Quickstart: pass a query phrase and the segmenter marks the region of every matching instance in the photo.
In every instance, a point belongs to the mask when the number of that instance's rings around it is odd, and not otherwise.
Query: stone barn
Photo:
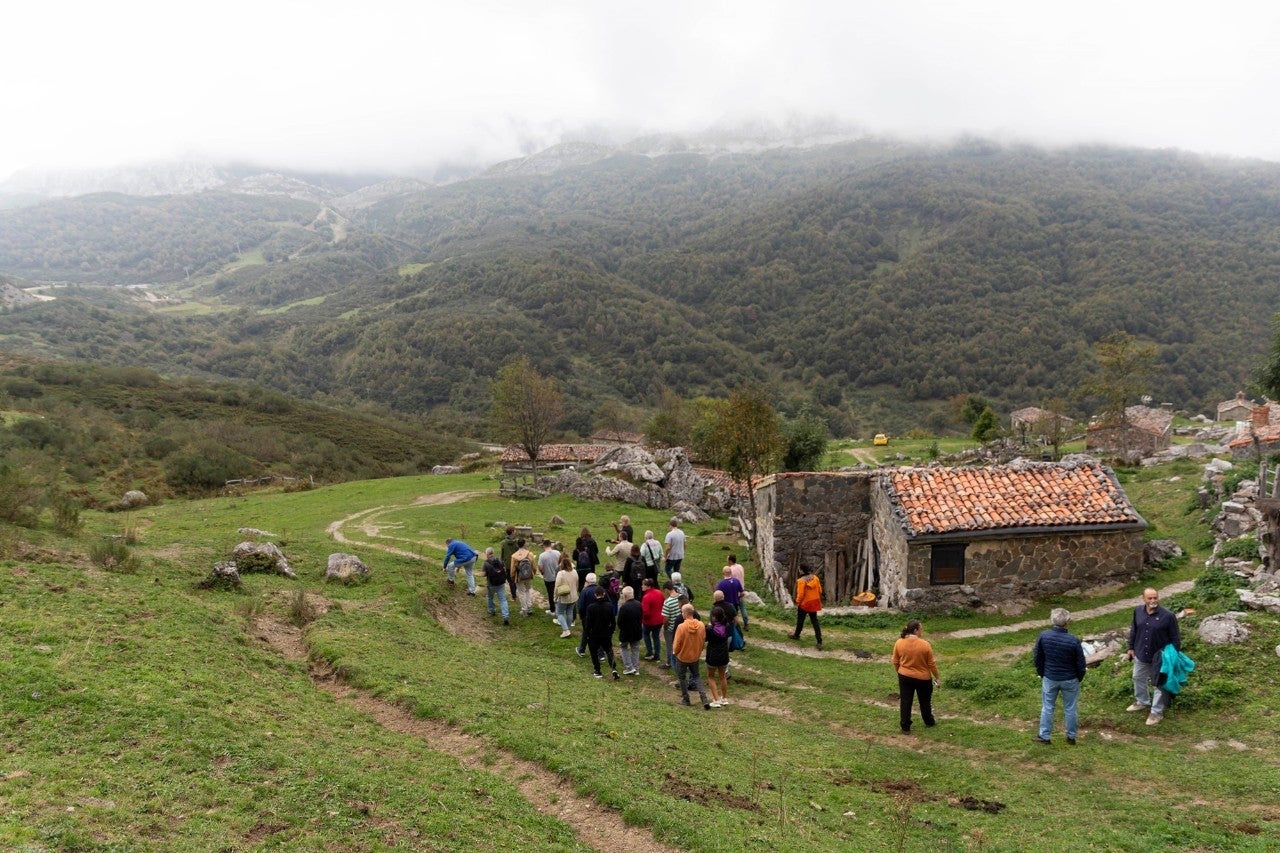
[[[757,491],[757,537],[767,582],[780,601],[790,606],[794,580],[803,567],[812,567],[822,575],[827,605],[847,605],[858,591],[875,592],[880,606],[929,611],[959,606],[980,607],[1135,579],[1141,568],[1145,522],[1133,508],[1110,470],[1095,462],[1024,463],[986,468],[900,468],[872,472],[781,474],[763,481]]]
[[[1172,440],[1172,412],[1140,405],[1126,407],[1123,423],[1103,421],[1089,425],[1086,431],[1086,449],[1091,452],[1119,454],[1126,457],[1131,455],[1150,456],[1171,446]]]

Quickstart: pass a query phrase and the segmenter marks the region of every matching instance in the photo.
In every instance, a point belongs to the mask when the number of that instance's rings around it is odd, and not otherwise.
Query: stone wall
[[[1160,435],[1131,427],[1126,428],[1118,427],[1102,427],[1089,429],[1086,434],[1086,446],[1089,451],[1121,452],[1136,453],[1146,456],[1170,447],[1171,438],[1168,434]]]
[[[865,538],[870,522],[873,485],[878,482],[876,474],[867,472],[823,472],[796,474],[778,474],[758,487],[756,495],[757,514],[756,527],[757,544],[767,585],[784,606],[793,606],[791,591],[797,567],[811,568],[821,576],[829,553],[845,551]],[[825,588],[829,579],[823,578]]]
[[[1141,569],[1144,533],[1139,529],[1107,533],[1066,533],[1058,535],[1043,534],[971,540],[965,550],[965,583],[961,585],[930,585],[932,542],[913,543],[908,546],[905,589],[897,606],[925,610],[940,610],[955,606],[980,607],[1000,604],[1018,599],[1032,599],[1075,591],[1084,591],[1099,585],[1136,580]]]
[[[878,596],[878,605],[885,607],[902,607],[904,591],[907,587],[907,567],[909,563],[909,549],[903,530],[896,520],[888,497],[883,489],[874,489],[872,496],[872,518],[870,530],[875,549],[879,556],[879,588],[874,590]]]

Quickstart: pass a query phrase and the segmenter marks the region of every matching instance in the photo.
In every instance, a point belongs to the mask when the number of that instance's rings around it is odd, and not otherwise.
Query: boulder
[[[432,467],[430,474],[434,475],[440,475],[459,474],[463,472],[462,468],[458,466],[438,465]]]
[[[282,552],[274,543],[260,543],[244,541],[234,547],[232,557],[240,571],[261,571],[278,573],[292,579],[297,577]]]
[[[1252,609],[1263,610],[1275,614],[1280,614],[1280,597],[1271,595],[1259,594],[1247,589],[1237,589],[1236,591],[1242,604]]]
[[[1145,543],[1143,551],[1143,561],[1145,565],[1158,563],[1173,557],[1182,556],[1183,552],[1179,545],[1173,540],[1164,539],[1155,540]]]
[[[1214,475],[1223,473],[1234,468],[1233,462],[1223,459],[1214,459],[1205,464],[1205,474],[1206,478]]]
[[[329,555],[325,577],[325,581],[337,581],[345,584],[358,583],[367,581],[371,574],[371,569],[356,556],[343,553],[334,553]]]
[[[242,535],[262,537],[275,538],[276,534],[258,529],[246,527],[241,527],[237,532]]]
[[[611,448],[598,456],[590,470],[595,473],[602,474],[607,472],[620,474],[632,483],[660,483],[666,478],[663,469],[657,464],[653,455],[637,445],[624,445]]]
[[[239,590],[242,586],[242,581],[236,563],[229,561],[215,563],[209,576],[199,583],[199,588],[210,589],[224,589]]]
[[[1243,614],[1235,611],[1211,616],[1203,620],[1197,628],[1197,636],[1208,645],[1217,645],[1236,644],[1244,642],[1249,636],[1249,630],[1237,620]]]
[[[131,509],[136,507],[145,506],[150,503],[149,497],[143,492],[139,490],[129,490],[124,493],[119,502],[119,506],[123,509]]]

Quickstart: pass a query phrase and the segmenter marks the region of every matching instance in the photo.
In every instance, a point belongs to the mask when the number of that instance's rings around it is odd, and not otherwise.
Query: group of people
[[[696,691],[705,710],[727,704],[730,649],[742,647],[742,634],[748,628],[743,569],[731,553],[715,588],[708,622],[704,623],[695,606],[693,591],[682,582],[685,536],[674,517],[662,546],[648,530],[638,545],[628,515],[613,524],[618,538],[606,544],[605,556],[615,559],[602,570],[598,545],[587,527],[582,527],[571,554],[545,538],[536,557],[509,525],[499,554],[486,547],[484,567],[488,612],[509,624],[508,590],[526,618],[534,612],[532,585],[539,574],[546,590],[547,611],[561,628],[560,638],[571,638],[576,622],[582,623],[577,655],[590,658],[596,678],[603,678],[602,663],[607,660],[613,679],[638,675],[641,659],[675,671],[683,705],[692,705],[690,691]],[[1194,665],[1182,652],[1177,617],[1159,604],[1159,591],[1148,587],[1133,614],[1127,656],[1133,663],[1134,702],[1125,710],[1147,712],[1146,725],[1157,726]],[[1039,634],[1032,653],[1043,696],[1036,743],[1049,744],[1057,702],[1062,701],[1067,744],[1076,745],[1078,733],[1078,701],[1086,670],[1082,641],[1068,631],[1070,611],[1056,607],[1050,614],[1051,627]],[[920,621],[909,620],[892,650],[891,662],[898,675],[901,732],[910,734],[913,708],[917,703],[925,727],[935,726],[931,697],[940,675],[931,644],[923,639]],[[807,567],[796,582],[797,622],[791,638],[799,640],[807,617],[812,624],[817,649],[821,650],[821,580]],[[465,575],[468,595],[477,595],[474,566],[479,554],[462,540],[447,539],[444,563],[448,584],[455,584],[458,570]],[[621,676],[613,650],[615,633],[623,662]],[[707,669],[706,690],[700,671],[704,656]]]

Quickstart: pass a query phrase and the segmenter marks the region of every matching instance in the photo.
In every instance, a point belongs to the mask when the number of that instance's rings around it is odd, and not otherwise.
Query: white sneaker
[[[1126,712],[1150,711],[1150,706],[1135,702],[1126,708]]]
[[[545,610],[544,613],[553,616],[555,616],[555,612],[551,610]]]
[[[718,708],[723,707],[719,701],[713,701],[709,703],[709,708]]]
[[[561,639],[572,637],[572,633],[569,631],[561,631],[563,632],[559,635]]]
[[[1159,724],[1162,720],[1162,716],[1154,715],[1154,714],[1149,716],[1146,720],[1146,726],[1154,726]]]

